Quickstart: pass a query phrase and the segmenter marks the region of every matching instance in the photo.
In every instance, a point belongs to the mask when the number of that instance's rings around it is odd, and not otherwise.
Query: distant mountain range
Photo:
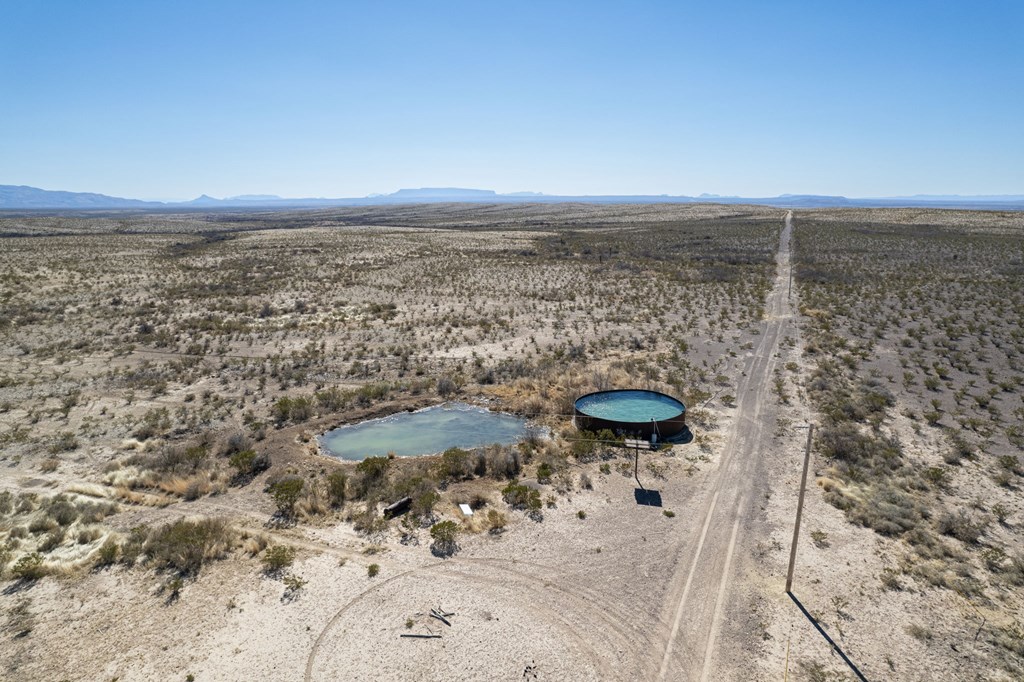
[[[81,210],[102,209],[183,210],[194,209],[359,206],[418,203],[461,202],[484,203],[548,203],[571,202],[596,203],[688,203],[755,204],[790,208],[846,207],[923,207],[1004,210],[1024,210],[1024,195],[994,195],[972,196],[948,195],[920,195],[904,197],[850,198],[840,196],[784,194],[776,197],[745,197],[704,194],[696,197],[663,195],[602,195],[580,196],[547,195],[535,192],[497,193],[491,190],[452,188],[401,189],[393,193],[357,198],[284,198],[274,195],[244,195],[220,199],[204,195],[190,201],[178,202],[141,201],[98,194],[46,190],[25,186],[0,185],[0,210]]]

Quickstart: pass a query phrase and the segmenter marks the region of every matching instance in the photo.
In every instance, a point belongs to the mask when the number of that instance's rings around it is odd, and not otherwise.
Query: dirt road
[[[702,680],[723,679],[716,674],[716,640],[723,626],[722,617],[729,594],[737,543],[756,508],[756,484],[764,474],[760,453],[770,440],[771,431],[763,413],[771,401],[770,386],[784,323],[792,313],[787,291],[790,263],[791,211],[786,216],[777,256],[777,272],[775,282],[766,302],[766,321],[757,346],[746,362],[738,386],[734,420],[728,434],[720,464],[698,513],[693,518],[700,520],[686,528],[692,536],[682,544],[682,551],[669,589],[662,620],[669,627],[657,656],[657,680]]]

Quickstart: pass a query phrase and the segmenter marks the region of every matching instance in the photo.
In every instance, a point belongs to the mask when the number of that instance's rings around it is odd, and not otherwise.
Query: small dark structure
[[[618,434],[637,435],[649,441],[655,434],[658,440],[667,440],[686,431],[685,405],[676,398],[656,391],[625,389],[619,390],[599,391],[581,396],[574,402],[575,412],[574,422],[578,429],[595,432],[606,429]]]
[[[405,497],[384,508],[383,512],[384,518],[392,518],[395,516],[405,513],[411,507],[412,499],[411,497]]]

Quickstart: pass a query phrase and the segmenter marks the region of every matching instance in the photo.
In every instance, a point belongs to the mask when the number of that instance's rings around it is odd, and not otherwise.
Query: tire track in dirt
[[[598,674],[600,679],[613,679],[620,670],[621,662],[611,665],[608,646],[583,636],[578,625],[571,622],[566,613],[599,625],[595,629],[622,651],[639,651],[647,644],[644,634],[623,625],[629,621],[628,614],[596,592],[576,584],[569,588],[555,581],[565,578],[556,568],[521,561],[496,558],[460,558],[445,560],[404,571],[366,590],[347,602],[334,614],[321,631],[308,654],[304,679],[308,682],[314,679],[314,670],[317,657],[332,632],[340,626],[348,612],[366,599],[388,587],[391,583],[425,573],[443,572],[448,576],[458,576],[460,580],[513,591],[524,598],[516,605],[528,611],[533,618],[557,629],[574,649],[589,662],[592,671]],[[499,575],[483,575],[467,570],[475,566],[482,566]],[[508,565],[529,567],[539,572],[527,572],[514,569]]]
[[[692,556],[688,569],[677,568],[670,585],[661,623],[669,625],[651,662],[650,676],[659,679],[713,679],[715,643],[722,626],[724,607],[728,598],[734,556],[742,525],[752,520],[756,507],[750,504],[759,470],[759,449],[765,441],[766,424],[761,412],[770,399],[770,383],[785,321],[793,313],[785,290],[790,267],[791,211],[786,216],[776,257],[776,278],[765,304],[766,321],[756,351],[746,360],[743,373],[737,384],[737,400],[733,422],[729,429],[720,464],[705,495],[706,501],[697,518],[702,519],[700,536],[681,543],[681,551]]]

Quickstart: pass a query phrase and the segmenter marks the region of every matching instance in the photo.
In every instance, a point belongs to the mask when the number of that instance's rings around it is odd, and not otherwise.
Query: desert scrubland
[[[1024,348],[1024,216],[1012,213],[883,210],[796,211],[787,230],[784,210],[748,206],[424,205],[312,211],[0,215],[0,614],[0,666],[8,679],[535,679],[783,679],[856,679],[814,626],[813,618],[869,680],[1016,679],[1023,673],[1021,503]],[[551,438],[425,457],[340,462],[319,451],[315,436],[331,427],[453,399],[520,414],[549,429]],[[640,479],[661,492],[662,508],[635,504],[632,453],[571,426],[572,402],[581,392],[616,387],[653,388],[684,400],[693,439],[641,456]],[[807,616],[783,591],[807,421],[818,425],[794,591]],[[414,499],[409,513],[388,521],[381,508],[405,495]],[[454,613],[446,626],[430,610]]]

